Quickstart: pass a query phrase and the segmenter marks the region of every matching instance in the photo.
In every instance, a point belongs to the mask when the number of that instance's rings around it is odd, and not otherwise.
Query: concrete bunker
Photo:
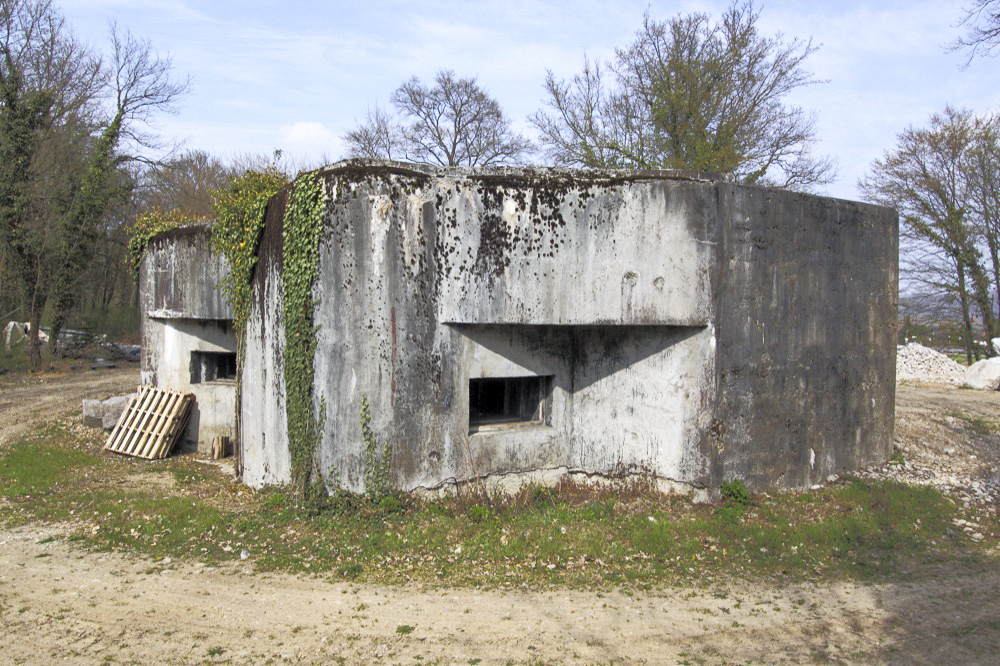
[[[195,401],[187,428],[179,445],[185,449],[208,453],[213,439],[220,436],[233,437],[236,409],[236,346],[232,309],[219,285],[229,271],[225,259],[210,250],[211,230],[210,225],[192,225],[164,232],[151,239],[139,270],[140,316],[142,340],[140,383],[194,393]]]
[[[653,475],[662,486],[711,487],[738,477],[754,487],[809,485],[833,474],[887,459],[892,450],[898,223],[895,211],[865,204],[735,184],[680,171],[570,171],[546,169],[436,169],[383,161],[349,160],[319,172],[326,195],[317,272],[313,285],[315,341],[311,406],[321,430],[312,460],[326,486],[364,492],[370,456],[358,417],[367,402],[373,439],[390,454],[389,483],[402,490],[440,489],[474,479],[518,484],[568,474],[597,480],[627,474]],[[251,487],[287,482],[292,474],[285,404],[282,233],[288,190],[271,200],[259,253],[247,330],[240,415],[242,477]],[[226,308],[204,293],[211,309],[143,303],[150,332],[225,320]],[[143,352],[144,377],[166,372]],[[196,335],[200,352],[215,352],[214,342]],[[216,274],[190,277],[217,285]]]

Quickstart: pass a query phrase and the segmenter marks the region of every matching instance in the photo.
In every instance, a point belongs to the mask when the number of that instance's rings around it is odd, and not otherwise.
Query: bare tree
[[[433,86],[426,86],[414,77],[400,86],[390,97],[399,117],[393,117],[377,107],[369,109],[365,123],[343,136],[351,156],[393,159],[397,157],[414,162],[447,166],[482,166],[520,163],[533,147],[528,139],[513,131],[498,102],[479,87],[474,78],[457,78],[451,70],[438,72]]]
[[[538,111],[530,119],[540,132],[543,152],[550,161],[557,166],[622,167],[650,167],[656,161],[654,131],[648,108],[626,90],[610,90],[604,80],[604,72],[599,63],[592,63],[585,58],[583,70],[568,82],[556,80],[551,71],[547,73],[545,86],[553,114]]]
[[[967,357],[970,362],[980,355],[972,323],[973,308],[977,306],[982,316],[986,340],[996,336],[996,320],[991,305],[989,280],[977,242],[978,237],[973,217],[973,188],[969,176],[974,165],[973,154],[985,125],[968,110],[956,110],[949,107],[941,114],[934,114],[927,129],[908,128],[897,137],[897,147],[872,164],[871,172],[859,185],[868,200],[897,208],[903,224],[902,235],[913,247],[922,248],[926,255],[915,264],[911,262],[911,273],[920,272],[926,284],[929,276],[938,275],[936,285],[951,292],[960,305]]]
[[[603,66],[585,61],[583,72],[567,82],[557,81],[550,71],[546,81],[549,109],[536,112],[530,120],[538,128],[546,155],[557,165],[572,166],[659,168],[691,168],[724,174],[739,182],[767,184],[802,190],[833,180],[834,170],[831,160],[810,155],[815,141],[814,118],[799,108],[785,105],[784,98],[793,90],[816,82],[804,69],[804,62],[817,48],[809,41],[784,41],[783,36],[763,37],[757,30],[759,15],[751,2],[733,5],[716,24],[707,14],[680,15],[666,22],[656,22],[647,15],[631,46],[617,50],[614,61]]]
[[[985,247],[989,257],[993,285],[997,298],[997,316],[1000,317],[1000,117],[993,115],[981,120],[974,145],[967,159],[967,177],[970,197],[969,212],[981,244]]]
[[[392,116],[386,111],[376,105],[367,110],[365,121],[355,129],[348,132],[344,137],[352,156],[386,159],[403,159],[404,153],[402,129]]]
[[[233,175],[234,170],[218,158],[202,150],[191,150],[146,169],[142,176],[141,191],[137,193],[139,206],[143,209],[175,210],[189,216],[212,217],[212,192],[224,186]]]
[[[968,58],[967,65],[977,55],[991,56],[1000,44],[1000,0],[974,0],[972,6],[967,10],[959,25],[965,28],[966,32],[952,43],[951,50],[968,49]]]
[[[189,78],[179,81],[172,78],[172,59],[168,56],[161,56],[154,51],[149,40],[137,38],[127,31],[123,33],[112,23],[110,30],[110,40],[112,48],[111,77],[110,91],[114,98],[114,115],[106,130],[109,136],[117,126],[116,148],[119,141],[129,142],[132,146],[142,148],[159,148],[159,143],[154,134],[149,131],[149,122],[155,114],[174,112],[176,100],[189,89]],[[127,159],[146,159],[139,153],[122,155]]]
[[[5,66],[8,71],[17,71],[26,91],[45,91],[52,97],[49,111],[53,125],[57,126],[71,118],[84,122],[90,122],[98,111],[97,97],[106,80],[101,59],[88,47],[74,38],[63,18],[50,0],[0,0],[0,17],[2,21],[2,50],[10,57]]]
[[[55,352],[59,332],[63,327],[70,308],[76,303],[80,293],[79,276],[92,258],[99,235],[101,219],[112,200],[128,198],[131,182],[118,176],[118,168],[130,161],[143,159],[140,152],[124,153],[118,148],[125,142],[134,150],[156,146],[155,137],[144,128],[155,112],[171,111],[177,98],[187,90],[188,81],[176,82],[171,77],[172,60],[154,54],[149,41],[137,39],[128,32],[122,33],[112,24],[110,34],[112,48],[110,82],[114,103],[113,114],[94,142],[80,182],[66,211],[61,217],[62,238],[53,287],[54,296],[51,347]]]

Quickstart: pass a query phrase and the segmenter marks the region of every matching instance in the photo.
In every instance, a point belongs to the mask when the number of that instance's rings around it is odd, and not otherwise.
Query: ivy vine
[[[223,255],[231,268],[221,285],[233,310],[233,326],[237,350],[235,441],[241,441],[241,416],[243,365],[246,347],[245,333],[252,296],[251,282],[258,257],[259,246],[268,200],[288,183],[287,178],[276,169],[270,168],[262,171],[248,171],[233,180],[225,187],[213,192],[213,211],[215,218],[212,239],[212,250]],[[238,474],[242,472],[242,457],[237,446],[236,464]]]
[[[132,227],[127,249],[126,260],[136,275],[147,250],[148,245],[152,238],[162,232],[181,227],[189,226],[208,222],[207,218],[187,214],[177,210],[163,211],[157,207],[138,216],[135,223]]]
[[[364,454],[365,478],[365,493],[371,497],[384,497],[389,491],[389,479],[391,458],[389,449],[380,447],[377,439],[371,427],[371,413],[366,394],[362,393],[361,400],[361,409],[359,417]]]
[[[293,489],[306,494],[315,487],[315,456],[323,424],[316,419],[313,402],[315,336],[312,289],[319,267],[319,246],[327,197],[321,177],[315,172],[301,177],[292,186],[283,224],[283,309],[286,339],[284,374],[286,389],[286,408]],[[233,309],[233,323],[239,358],[244,357],[246,328],[252,299],[252,279],[258,258],[259,247],[268,200],[289,183],[284,175],[273,168],[262,171],[249,171],[230,182],[228,186],[213,193],[213,212],[215,216],[212,237],[212,250],[223,255],[229,263],[230,272],[221,285]],[[199,222],[205,220],[172,211],[166,213],[156,210],[138,217],[129,245],[129,261],[137,270],[150,239],[162,231]],[[237,394],[241,393],[242,371],[237,372]]]
[[[230,267],[229,276],[223,280],[222,287],[229,300],[234,312],[234,327],[241,359],[243,349],[242,345],[252,296],[251,280],[257,261],[260,238],[264,226],[266,207],[269,199],[288,183],[287,178],[274,168],[261,171],[248,171],[233,180],[225,187],[213,192],[213,211],[215,218],[212,239],[212,251],[223,254]]]
[[[303,494],[310,493],[317,484],[315,458],[323,423],[317,423],[313,402],[315,336],[313,286],[319,267],[319,248],[327,197],[321,177],[315,172],[299,177],[290,194],[282,231],[283,247],[283,306],[285,337],[284,373],[286,392],[286,413],[293,489]]]

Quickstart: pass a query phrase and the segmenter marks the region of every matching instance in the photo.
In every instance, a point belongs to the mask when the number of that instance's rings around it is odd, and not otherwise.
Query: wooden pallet
[[[141,386],[138,395],[123,412],[103,449],[116,453],[148,459],[162,459],[168,455],[186,427],[194,400],[193,394],[147,386]]]

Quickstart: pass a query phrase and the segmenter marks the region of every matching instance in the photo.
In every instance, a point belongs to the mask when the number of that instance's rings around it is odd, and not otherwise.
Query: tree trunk
[[[63,326],[62,318],[57,313],[57,317],[53,322],[50,333],[49,346],[50,356],[55,357],[60,350],[58,346],[58,338]]]
[[[40,329],[41,309],[33,302],[30,310],[29,319],[30,328],[29,335],[29,352],[31,369],[34,373],[41,369],[41,350]]]
[[[960,302],[962,311],[963,323],[963,340],[965,348],[968,366],[973,363],[973,355],[975,352],[975,345],[970,314],[969,301],[966,286],[964,262],[959,258],[956,262]]]
[[[1000,255],[998,255],[998,250],[995,237],[989,244],[992,267],[993,279],[993,285],[995,289],[996,297],[996,302],[994,303],[987,290],[987,304],[990,309],[995,305],[997,309],[994,313],[997,320],[1000,320]],[[988,340],[988,354],[994,355],[993,347],[990,340]]]
[[[996,321],[992,307],[992,298],[990,294],[990,285],[988,276],[980,261],[976,260],[969,263],[970,276],[973,284],[973,299],[981,311],[984,334],[984,338],[989,349],[991,339],[996,336]]]

